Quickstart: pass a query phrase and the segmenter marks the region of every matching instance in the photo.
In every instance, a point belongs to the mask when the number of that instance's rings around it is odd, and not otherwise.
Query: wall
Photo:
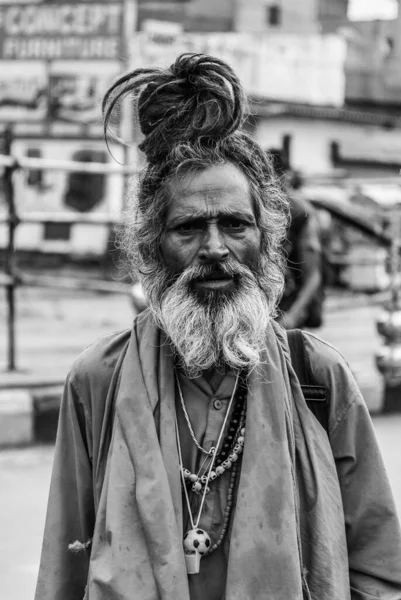
[[[303,33],[311,33],[316,32],[320,29],[317,22],[318,0],[283,0],[238,0],[236,9],[234,26],[236,31],[248,31],[252,32],[275,31],[279,31]],[[273,5],[278,5],[282,10],[282,19],[279,25],[270,25],[268,19],[268,8]]]
[[[232,0],[192,0],[187,2],[148,3],[144,2],[138,4],[138,31],[143,30],[143,24],[148,19],[171,22],[179,25],[183,31],[206,32],[232,31],[234,5]]]
[[[353,23],[348,35],[348,49],[346,65],[346,98],[350,100],[361,100],[382,103],[401,104],[401,14],[397,20],[360,22]]]
[[[344,75],[345,45],[343,39],[334,35],[323,36],[316,34],[305,35],[281,32],[252,34],[248,33],[173,34],[163,35],[140,32],[133,38],[130,53],[133,58],[132,68],[170,65],[182,52],[199,52],[216,56],[228,62],[236,72],[247,91],[257,97],[312,104],[342,106],[344,102],[345,79]]]
[[[322,30],[322,32],[327,33],[335,32],[339,27],[344,26],[347,22],[347,16],[349,0],[320,0],[319,5],[319,18]]]
[[[287,134],[292,136],[291,149],[291,162],[293,167],[309,174],[327,173],[333,169],[330,158],[330,145],[332,141],[337,141],[340,145],[340,150],[344,158],[364,158],[368,160],[379,160],[392,162],[401,161],[401,130],[390,131],[377,127],[331,121],[323,121],[303,119],[296,119],[292,117],[284,118],[266,119],[259,121],[254,133],[256,140],[265,148],[281,146],[283,136]]]
[[[334,32],[338,26],[346,20],[348,0],[197,0],[192,0],[183,4],[171,3],[153,3],[148,6],[144,3],[140,3],[138,9],[138,16],[139,30],[144,19],[154,18],[179,23],[185,31],[203,32],[222,31],[262,32],[267,31],[280,31],[304,33],[319,32]],[[269,25],[268,8],[275,5],[281,9],[281,21],[279,25]]]
[[[232,30],[233,24],[234,4],[233,0],[192,0],[188,5],[186,10],[185,31],[228,31]]]
[[[348,0],[192,0],[183,4],[171,3],[152,3],[148,6],[144,3],[140,3],[138,9],[138,16],[139,30],[144,19],[154,18],[179,23],[185,31],[208,32],[217,31],[242,31],[247,32],[280,31],[306,33],[317,32],[332,33],[346,21]],[[268,8],[275,5],[281,9],[281,21],[279,25],[269,25]]]

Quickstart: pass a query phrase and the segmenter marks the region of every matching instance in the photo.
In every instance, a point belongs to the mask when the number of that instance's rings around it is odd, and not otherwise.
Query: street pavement
[[[22,383],[32,378],[45,381],[52,380],[63,381],[75,357],[94,340],[103,335],[129,327],[134,316],[127,295],[108,294],[100,295],[88,292],[23,287],[16,291],[16,361],[17,373],[6,373],[7,361],[7,339],[5,335],[0,336],[0,373],[1,383]],[[0,302],[0,321],[2,329],[6,321],[6,308],[4,302]]]
[[[0,539],[0,597],[5,600],[33,600],[38,569],[45,516],[53,453],[53,446],[42,447],[0,451],[0,507],[2,535]]]
[[[2,535],[0,539],[0,597],[5,600],[33,600],[39,562],[53,454],[53,446],[40,446],[23,449],[6,450],[0,453],[0,507]],[[373,421],[395,497],[399,513],[401,518],[401,454],[400,449],[401,415],[373,416]]]

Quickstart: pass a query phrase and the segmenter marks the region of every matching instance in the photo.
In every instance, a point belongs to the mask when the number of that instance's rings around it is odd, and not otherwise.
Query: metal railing
[[[16,288],[21,285],[36,287],[76,290],[86,290],[95,292],[128,294],[128,286],[122,283],[61,276],[57,277],[24,273],[19,270],[16,259],[15,244],[16,231],[20,224],[25,223],[33,224],[46,223],[83,224],[103,225],[113,227],[119,220],[106,215],[92,214],[58,214],[43,211],[24,213],[20,212],[17,207],[18,201],[15,196],[14,174],[21,170],[46,170],[93,174],[129,176],[137,174],[137,170],[130,167],[108,165],[104,163],[40,159],[36,158],[18,158],[11,155],[12,136],[10,131],[6,129],[3,136],[5,154],[0,156],[0,170],[2,174],[6,212],[5,216],[0,215],[0,224],[7,224],[8,234],[8,240],[5,249],[4,271],[0,275],[0,287],[5,287],[6,297],[7,347],[7,362],[6,369],[11,372],[16,370]]]

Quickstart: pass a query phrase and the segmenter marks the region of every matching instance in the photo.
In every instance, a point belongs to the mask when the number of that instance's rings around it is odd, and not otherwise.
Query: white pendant
[[[211,545],[211,541],[209,535],[203,530],[198,527],[188,531],[185,535],[183,543],[184,547],[185,556],[187,571],[188,574],[198,574],[200,570],[200,558],[207,553]]]
[[[198,574],[200,571],[200,563],[201,555],[197,552],[192,553],[194,554],[185,554],[185,558],[187,571],[188,574]]]

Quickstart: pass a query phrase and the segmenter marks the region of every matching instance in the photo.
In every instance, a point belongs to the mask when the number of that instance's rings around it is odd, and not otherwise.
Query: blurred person
[[[287,329],[301,327],[316,328],[321,326],[323,322],[324,280],[323,265],[323,249],[318,218],[311,204],[299,192],[302,186],[302,178],[300,174],[290,169],[281,150],[272,148],[269,152],[272,159],[274,169],[287,192],[290,204],[290,223],[284,244],[284,253],[286,257],[285,282],[283,294],[279,304],[278,322]]]
[[[121,241],[134,274],[141,281],[149,307],[134,320],[132,329],[102,337],[79,356],[68,375],[62,399],[36,600],[157,600],[291,600],[401,599],[401,533],[392,496],[367,409],[346,362],[335,349],[308,333],[304,341],[315,376],[329,389],[328,427],[323,427],[308,408],[290,358],[286,331],[273,320],[284,283],[282,245],[288,221],[288,203],[266,153],[241,129],[246,113],[246,98],[237,76],[225,62],[205,55],[184,54],[170,68],[137,69],[122,76],[108,90],[103,105],[106,132],[121,99],[132,96],[144,137],[141,147],[148,162],[125,214]]]

